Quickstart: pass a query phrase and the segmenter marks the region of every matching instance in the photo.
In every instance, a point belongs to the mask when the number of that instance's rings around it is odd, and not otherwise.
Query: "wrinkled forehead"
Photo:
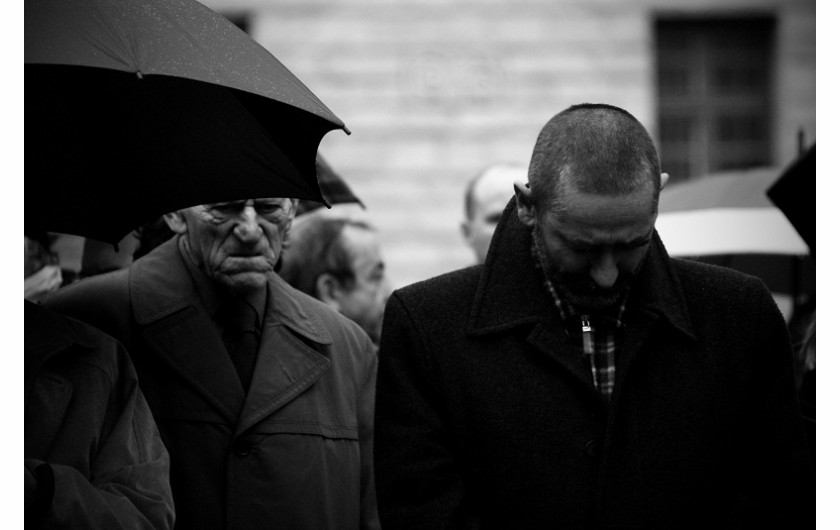
[[[298,203],[298,199],[286,198],[254,198],[250,199],[241,199],[222,201],[195,206],[198,208],[207,209],[222,207],[232,207],[236,206],[241,207],[252,206],[256,207],[261,206],[273,206],[290,207]]]

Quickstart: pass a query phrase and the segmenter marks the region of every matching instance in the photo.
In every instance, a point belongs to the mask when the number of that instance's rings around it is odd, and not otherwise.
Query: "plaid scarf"
[[[615,383],[616,334],[621,327],[627,299],[626,294],[613,316],[581,314],[567,302],[559,297],[555,288],[541,264],[542,251],[534,236],[532,240],[532,254],[536,268],[541,271],[543,278],[543,284],[553,301],[567,330],[580,323],[580,334],[582,351],[589,359],[594,387],[602,394],[605,399],[610,399]]]

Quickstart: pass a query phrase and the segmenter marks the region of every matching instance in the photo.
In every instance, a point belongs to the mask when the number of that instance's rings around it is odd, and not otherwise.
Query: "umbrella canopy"
[[[795,255],[804,255],[808,253],[808,246],[781,211],[766,197],[766,191],[776,180],[781,172],[775,168],[760,168],[751,170],[723,173],[665,187],[660,195],[659,212],[656,227],[671,256],[690,256],[741,253],[753,253]]]
[[[365,208],[364,204],[355,194],[344,179],[331,167],[319,152],[315,160],[316,174],[322,194],[326,200],[326,203],[330,205],[342,203],[357,203],[361,208]],[[301,200],[298,205],[297,214],[300,215],[324,206],[322,202],[307,200]]]
[[[27,232],[51,231],[69,233],[115,243],[134,228],[169,211],[198,204],[258,197],[294,197],[324,202],[315,174],[315,156],[322,137],[345,125],[277,59],[228,20],[194,0],[27,0],[25,7],[25,126],[27,185],[25,220]]]
[[[810,258],[808,246],[781,211],[767,197],[766,192],[782,172],[776,168],[758,168],[750,170],[728,172],[666,186],[661,193],[656,227],[670,255],[721,265],[761,277],[773,292],[791,296],[795,302],[800,294],[813,290],[815,278],[815,262]]]

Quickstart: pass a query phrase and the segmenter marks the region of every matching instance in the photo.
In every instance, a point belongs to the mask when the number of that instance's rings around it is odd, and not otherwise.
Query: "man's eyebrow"
[[[248,201],[244,200],[236,200],[232,201],[224,201],[213,203],[205,204],[204,206],[209,208],[213,208],[223,206],[229,206],[243,204]]]

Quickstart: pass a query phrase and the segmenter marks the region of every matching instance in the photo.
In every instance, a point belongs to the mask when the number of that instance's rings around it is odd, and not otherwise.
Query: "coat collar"
[[[484,335],[531,323],[544,322],[557,312],[542,284],[542,278],[532,262],[530,229],[520,222],[516,210],[516,202],[514,197],[505,208],[490,246],[474,300],[468,325],[468,334]],[[652,314],[656,318],[661,318],[671,326],[690,337],[694,335],[681,287],[666,251],[658,235],[655,231],[648,256],[631,290],[628,305],[628,318],[640,312]]]
[[[183,261],[177,247],[177,237],[174,237],[151,252],[144,258],[133,263],[130,272],[131,297],[135,316],[139,325],[146,325],[191,306],[201,306],[201,300],[195,288],[187,266]],[[269,275],[269,306],[266,318],[271,314],[288,328],[312,341],[322,344],[332,344],[332,338],[328,329],[303,295],[294,289],[274,272]]]
[[[129,271],[130,289],[134,315],[150,348],[190,385],[219,410],[230,423],[236,423],[238,433],[300,394],[328,369],[330,361],[315,349],[294,336],[302,337],[318,345],[332,344],[333,337],[314,307],[315,302],[292,288],[276,274],[270,273],[268,287],[268,304],[263,324],[263,334],[253,379],[246,395],[210,315],[203,307],[187,267],[177,249],[177,238],[173,238],[133,264]],[[274,374],[266,378],[261,374]]]

